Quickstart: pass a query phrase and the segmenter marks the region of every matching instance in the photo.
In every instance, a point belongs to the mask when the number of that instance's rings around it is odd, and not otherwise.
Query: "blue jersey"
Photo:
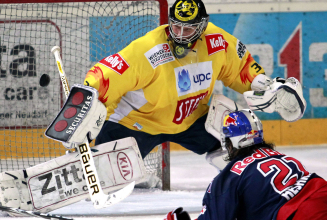
[[[197,220],[269,220],[276,219],[279,209],[285,204],[296,196],[301,197],[304,193],[300,194],[301,190],[306,192],[306,196],[312,192],[309,190],[302,190],[308,183],[321,178],[313,173],[309,173],[301,163],[296,159],[267,148],[259,148],[250,156],[236,158],[227,165],[214,179],[210,184],[203,199],[203,208]]]

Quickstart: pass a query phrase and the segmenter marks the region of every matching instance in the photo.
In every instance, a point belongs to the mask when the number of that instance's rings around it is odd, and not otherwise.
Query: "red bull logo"
[[[236,124],[237,118],[239,116],[235,115],[235,118],[234,118],[229,115],[227,115],[224,120],[223,126],[224,125],[226,127],[232,125],[237,126],[237,122]]]
[[[254,138],[259,136],[259,132],[256,130],[252,130],[246,134],[246,138],[249,139]]]

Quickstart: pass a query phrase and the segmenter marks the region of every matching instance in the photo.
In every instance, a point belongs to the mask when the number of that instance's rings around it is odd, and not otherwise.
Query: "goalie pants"
[[[201,154],[215,150],[221,147],[220,142],[214,137],[205,130],[205,123],[207,115],[205,115],[200,118],[192,125],[185,131],[177,134],[163,134],[153,135],[140,131],[132,130],[118,123],[113,122],[109,121],[105,122],[103,127],[96,139],[95,143],[96,145],[108,142],[127,137],[134,137],[136,140],[143,158],[154,148],[158,145],[165,142],[173,142],[179,144],[189,150],[193,151],[194,153]]]

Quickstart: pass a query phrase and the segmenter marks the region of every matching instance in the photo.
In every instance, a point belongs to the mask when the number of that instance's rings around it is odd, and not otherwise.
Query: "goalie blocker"
[[[9,171],[0,173],[0,203],[4,206],[23,209],[29,211],[38,211],[46,213],[90,197],[89,196],[88,190],[80,161],[78,156],[78,152],[74,152],[26,169],[27,170]],[[135,139],[131,137],[99,145],[92,148],[95,165],[99,175],[101,187],[105,193],[111,192],[123,188],[134,181],[138,183],[142,182],[146,172],[142,158]]]
[[[62,142],[67,149],[70,149],[74,147],[74,144],[82,144],[86,136],[90,140],[95,139],[99,133],[103,125],[107,115],[107,111],[106,108],[101,101],[98,100],[98,91],[94,88],[87,86],[83,85],[75,84],[72,88],[66,101],[64,105],[59,113],[54,120],[50,125],[44,134],[49,138]]]

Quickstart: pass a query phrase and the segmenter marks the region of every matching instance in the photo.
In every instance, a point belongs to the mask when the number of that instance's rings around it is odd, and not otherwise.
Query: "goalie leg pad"
[[[19,208],[26,209],[31,209],[31,201],[27,185],[26,176],[26,171],[24,170],[20,170],[16,171],[9,171],[1,173],[0,174],[0,204],[6,206]]]
[[[27,169],[18,171],[9,171],[0,174],[0,186],[1,190],[0,199],[1,204],[5,206],[24,209],[30,211],[48,212],[66,206],[84,199],[89,198],[89,194],[83,172],[81,163],[77,152],[73,152]],[[111,192],[122,188],[134,181],[137,183],[142,182],[146,172],[142,158],[135,139],[130,137],[92,147],[93,155],[102,188],[105,193]]]
[[[47,129],[45,133],[47,137],[58,141],[63,142],[64,146],[69,149],[68,145],[69,146],[75,146],[70,143],[81,144],[87,136],[92,140],[96,138],[100,131],[103,125],[107,115],[107,111],[106,108],[102,102],[98,100],[98,91],[91,87],[83,85],[74,85],[63,107],[59,113],[54,120]]]

